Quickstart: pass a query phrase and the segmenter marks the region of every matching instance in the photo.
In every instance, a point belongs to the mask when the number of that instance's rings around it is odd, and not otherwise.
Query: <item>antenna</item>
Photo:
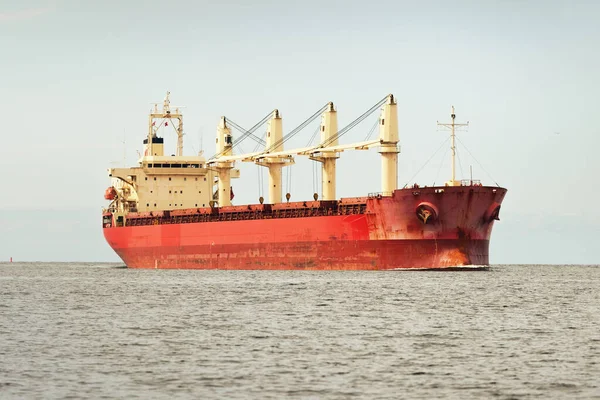
[[[455,127],[468,127],[469,122],[465,123],[455,123],[456,115],[454,106],[451,107],[451,115],[452,123],[443,123],[437,122],[437,125],[445,128],[449,128],[451,131],[451,181],[445,183],[448,186],[458,186],[461,184],[456,182],[455,169],[456,148],[455,143]]]
[[[163,101],[163,111],[166,115],[166,113],[170,113],[170,101],[169,97],[170,95],[170,91],[168,91],[167,90],[166,95]]]

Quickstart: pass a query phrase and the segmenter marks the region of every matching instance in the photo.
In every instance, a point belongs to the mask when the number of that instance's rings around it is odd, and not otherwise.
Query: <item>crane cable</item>
[[[368,141],[371,137],[375,131],[380,122],[378,117],[378,119],[375,122],[365,138],[364,141]]]
[[[242,136],[246,135],[246,136],[250,138],[256,142],[260,145],[264,146],[266,143],[263,139],[255,135],[251,132],[245,129],[230,119],[227,119],[227,124],[230,125],[236,129],[243,134]]]
[[[256,164],[257,169],[258,185],[259,198],[263,196],[263,189],[264,181],[262,171],[263,171],[260,165]]]
[[[208,162],[214,161],[221,156],[227,152],[231,149],[235,148],[240,143],[249,136],[261,126],[268,121],[268,119],[272,116],[273,112],[270,112],[252,127],[248,130],[244,132],[242,136],[233,142],[231,148],[226,149],[221,152],[216,154],[209,158]],[[227,123],[228,119],[225,119],[226,123]]]
[[[321,125],[318,125],[316,129],[312,136],[311,137],[306,147],[310,147],[312,144],[316,136],[320,131]]]
[[[317,148],[322,148],[327,146],[340,138],[349,131],[359,124],[377,109],[383,105],[389,97],[389,95],[383,98],[374,105],[368,110],[349,124],[340,130],[333,136],[318,145]],[[330,103],[328,102],[303,122],[283,137],[264,150],[263,154],[270,153],[279,146],[282,145],[291,139],[323,113],[329,106]],[[270,119],[274,112],[271,112],[262,119],[250,129],[246,131],[242,128],[238,126],[243,131],[245,131],[241,137],[233,142],[231,149],[233,148],[246,138],[252,135],[254,137],[253,132],[265,123]],[[219,157],[229,150],[229,148],[220,153],[216,154],[209,159],[209,163]],[[256,136],[254,140],[260,139]]]
[[[291,139],[298,133],[322,114],[329,105],[329,103],[327,103],[307,119],[287,134],[267,148],[265,149],[265,153],[269,153],[278,147]]]
[[[337,140],[360,123],[376,110],[384,104],[389,97],[390,96],[386,96],[374,105],[368,110],[349,124],[340,130],[333,136],[321,143],[318,147],[321,148],[326,147],[332,143]]]
[[[262,143],[265,143],[261,146],[263,146],[263,149],[266,145],[265,138],[266,138],[267,132],[265,131],[261,139]],[[259,151],[259,147],[262,145],[259,143],[257,143],[254,148],[253,151],[255,153]]]

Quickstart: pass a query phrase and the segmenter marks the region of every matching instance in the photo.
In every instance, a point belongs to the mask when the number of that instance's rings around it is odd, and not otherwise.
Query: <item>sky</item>
[[[248,128],[276,107],[280,110],[287,133],[330,100],[336,104],[340,127],[346,125],[390,92],[397,97],[400,130],[399,183],[440,184],[451,176],[447,132],[437,128],[436,121],[449,122],[450,106],[455,105],[458,123],[469,121],[469,129],[459,133],[457,171],[459,178],[474,178],[509,189],[491,238],[491,263],[599,264],[600,215],[597,154],[600,143],[600,124],[597,120],[600,86],[600,2],[594,1],[326,1],[146,1],[0,0],[0,109],[3,113],[0,167],[4,174],[0,200],[0,260],[55,261],[119,261],[103,239],[99,221],[104,189],[111,184],[106,168],[135,164],[146,132],[147,114],[153,102],[161,102],[167,90],[171,92],[171,104],[184,107],[184,154],[214,154],[214,137],[219,117],[223,115]],[[380,156],[375,152],[344,152],[338,164],[338,195],[349,197],[380,191]],[[315,188],[312,161],[299,159],[291,169],[291,200],[311,199]],[[236,204],[256,203],[260,193],[257,165],[241,164],[242,178],[233,182]],[[363,140],[377,118],[377,112],[342,138],[343,144]],[[305,146],[316,128],[314,123],[285,146],[289,148]],[[176,140],[174,132],[164,132],[167,151],[174,152]],[[255,148],[250,141],[240,149],[247,152]]]

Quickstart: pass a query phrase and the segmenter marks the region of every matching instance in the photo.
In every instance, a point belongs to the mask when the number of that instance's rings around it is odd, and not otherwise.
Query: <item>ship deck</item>
[[[356,197],[330,201],[311,201],[289,202],[272,205],[268,204],[256,204],[222,207],[210,207],[179,210],[167,210],[154,212],[128,213],[125,219],[114,221],[114,227],[194,223],[269,219],[294,218],[364,214],[367,209],[367,201],[369,197]],[[109,218],[105,218],[103,224],[105,228],[113,227],[113,221]],[[105,212],[104,217],[111,217],[111,212]],[[370,197],[377,197],[376,193]]]

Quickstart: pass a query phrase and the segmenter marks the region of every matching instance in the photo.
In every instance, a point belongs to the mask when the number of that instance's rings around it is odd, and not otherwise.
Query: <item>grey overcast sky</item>
[[[0,223],[0,260],[118,261],[101,236],[100,217],[104,190],[109,184],[106,167],[135,163],[145,132],[150,102],[159,102],[170,89],[172,104],[185,106],[185,154],[194,154],[202,146],[209,157],[214,151],[214,135],[219,116],[225,115],[248,128],[275,107],[284,117],[284,132],[292,129],[328,101],[336,103],[342,127],[390,92],[398,97],[402,154],[399,163],[399,183],[440,184],[449,177],[449,152],[445,146],[421,169],[448,135],[436,129],[436,121],[448,122],[451,104],[455,106],[459,121],[470,121],[469,131],[460,133],[458,176],[467,178],[472,165],[474,177],[509,189],[492,237],[491,258],[492,263],[599,263],[600,216],[598,176],[600,65],[600,1],[592,1],[284,1],[158,1],[0,0],[0,108],[2,116]],[[378,153],[344,152],[338,166],[338,196],[358,196],[380,190]],[[242,178],[233,182],[236,204],[258,201],[258,166],[241,164]],[[301,160],[291,170],[292,200],[309,199],[313,192],[313,167],[309,161]],[[363,140],[376,118],[376,114],[344,137],[343,142]],[[286,147],[305,146],[316,127],[312,126]],[[167,149],[175,149],[175,134],[166,132]],[[242,150],[254,150],[250,142]]]

